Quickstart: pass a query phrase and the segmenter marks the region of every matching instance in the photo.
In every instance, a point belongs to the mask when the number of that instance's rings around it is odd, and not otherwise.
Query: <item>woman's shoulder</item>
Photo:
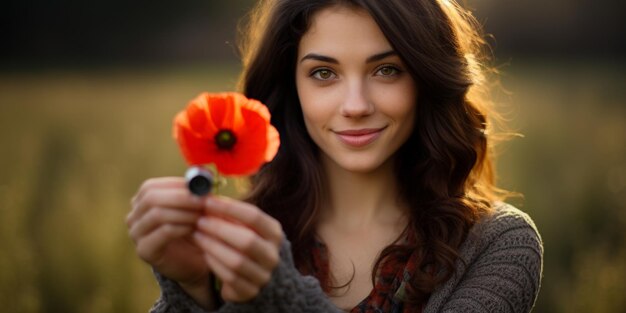
[[[432,294],[424,313],[445,311],[456,312],[478,311],[483,312],[530,312],[538,293],[542,274],[543,246],[537,227],[529,215],[506,203],[496,203],[491,211],[483,216],[470,231],[459,252],[460,258],[453,277]]]
[[[533,234],[539,237],[539,232],[533,220],[528,214],[513,206],[507,203],[501,202],[496,202],[493,206],[493,210],[483,216],[476,224],[474,228],[482,231],[484,236],[498,236],[510,231],[524,229],[531,235]]]
[[[471,262],[488,250],[493,252],[502,253],[506,250],[511,250],[524,249],[540,258],[543,254],[543,243],[539,232],[533,220],[528,214],[509,204],[503,202],[499,202],[494,204],[493,208],[490,212],[483,215],[470,231],[466,240],[461,248],[461,257],[467,262]]]

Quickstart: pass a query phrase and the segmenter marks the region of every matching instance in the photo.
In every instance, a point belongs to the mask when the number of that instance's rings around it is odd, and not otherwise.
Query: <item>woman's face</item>
[[[360,172],[370,172],[378,168],[388,160],[408,138],[414,126],[417,94],[417,86],[405,66],[373,19],[366,11],[342,6],[334,6],[322,10],[314,15],[310,28],[299,43],[296,76],[297,89],[308,133],[323,152],[325,162],[330,161],[349,171]]]

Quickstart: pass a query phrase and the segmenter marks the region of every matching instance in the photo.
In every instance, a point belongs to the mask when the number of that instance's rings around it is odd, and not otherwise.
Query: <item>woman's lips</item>
[[[381,135],[383,131],[386,127],[381,128],[354,129],[349,130],[337,131],[333,132],[336,134],[340,141],[349,146],[354,147],[362,147],[367,145],[371,143],[377,139]]]

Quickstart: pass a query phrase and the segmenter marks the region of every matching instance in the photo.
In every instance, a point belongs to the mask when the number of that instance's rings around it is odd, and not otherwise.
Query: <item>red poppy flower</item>
[[[270,114],[266,106],[257,100],[249,99],[239,93],[230,92],[217,94],[203,93],[191,101],[185,110],[178,113],[174,120],[174,136],[186,161],[191,165],[215,164],[219,172],[225,175],[250,175],[255,173],[264,163],[272,160],[276,154],[280,143],[278,131],[270,124]]]

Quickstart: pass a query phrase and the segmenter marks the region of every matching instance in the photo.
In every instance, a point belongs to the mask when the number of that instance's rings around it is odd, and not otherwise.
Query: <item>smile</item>
[[[359,129],[339,131],[334,131],[340,141],[348,146],[357,148],[365,146],[375,141],[382,133],[387,127],[383,127],[381,128],[375,128]]]

